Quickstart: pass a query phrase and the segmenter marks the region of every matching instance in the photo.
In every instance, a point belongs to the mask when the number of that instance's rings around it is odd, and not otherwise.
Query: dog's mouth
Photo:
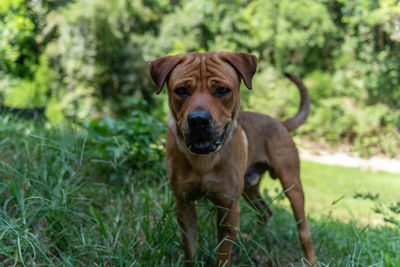
[[[200,133],[194,136],[191,136],[191,138],[187,138],[186,144],[190,151],[196,154],[207,154],[216,151],[220,148],[223,143],[225,139],[227,129],[229,122],[224,128],[221,135],[220,135],[216,141],[213,141],[211,136],[207,134]]]

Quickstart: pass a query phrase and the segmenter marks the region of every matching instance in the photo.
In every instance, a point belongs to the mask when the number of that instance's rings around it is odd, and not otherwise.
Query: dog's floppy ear
[[[150,75],[153,80],[156,84],[157,86],[156,90],[156,94],[160,93],[167,78],[171,71],[182,61],[183,57],[182,55],[177,55],[173,56],[167,56],[156,59],[154,61],[150,62],[148,67]]]
[[[256,71],[257,65],[257,60],[256,56],[253,55],[248,53],[240,52],[222,52],[220,55],[221,58],[226,61],[233,67],[236,69],[242,78],[244,82],[244,83],[248,89],[252,89],[252,79]]]

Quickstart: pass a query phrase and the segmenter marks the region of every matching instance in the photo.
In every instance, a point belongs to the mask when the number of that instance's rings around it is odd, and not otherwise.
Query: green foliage
[[[3,88],[4,98],[3,103],[8,106],[13,107],[42,107],[47,105],[52,95],[52,91],[56,91],[57,86],[54,82],[54,77],[56,77],[56,73],[52,70],[43,62],[37,69],[33,80],[25,79],[14,78],[9,80],[5,78],[2,82],[4,87]],[[42,57],[40,60],[47,60]]]
[[[152,174],[137,172],[133,174],[129,172],[132,161],[128,160],[116,166],[120,172],[129,177],[129,184],[113,180],[108,170],[103,167],[96,154],[98,136],[89,136],[73,127],[45,128],[39,124],[17,121],[5,116],[1,116],[0,123],[1,150],[0,155],[0,265],[66,265],[71,266],[103,263],[105,265],[129,265],[145,257],[149,258],[148,263],[170,260],[173,254],[167,256],[170,250],[177,250],[176,224],[172,212],[172,197],[166,184],[156,185],[166,176],[160,167],[162,163],[154,164]],[[132,119],[130,124],[138,137],[130,136],[130,140],[153,140],[153,133],[139,122]],[[156,258],[148,246],[156,246],[166,241]],[[111,135],[123,132],[129,137],[128,129],[119,131],[103,127]],[[147,123],[152,118],[146,118],[144,114],[137,114],[135,118],[141,117]],[[106,152],[102,158],[106,160],[112,160],[112,156]],[[120,129],[123,123],[114,121],[114,126]],[[147,148],[146,141],[140,141],[143,149]],[[142,238],[147,238],[149,242],[143,245]],[[143,190],[152,184],[152,190]],[[153,180],[154,176],[161,173],[157,180]],[[130,154],[131,158],[139,160],[135,155]],[[104,137],[102,133],[97,134]]]
[[[35,44],[35,26],[31,19],[28,15],[28,11],[23,0],[11,1],[13,0],[7,0],[0,3],[0,77],[6,74],[20,76],[31,77],[36,59],[34,46]]]
[[[312,96],[313,111],[310,116],[308,129],[300,129],[300,133],[314,139],[323,139],[331,143],[348,142],[365,155],[370,155],[381,152],[392,155],[398,153],[400,90],[400,41],[399,28],[400,4],[393,0],[364,0],[357,2],[347,0],[327,1],[295,0],[267,1],[261,0],[243,1],[185,0],[177,1],[159,0],[149,1],[141,0],[83,1],[7,1],[0,3],[0,86],[2,103],[20,107],[46,105],[49,111],[45,114],[54,122],[64,117],[82,120],[97,114],[107,114],[113,116],[127,116],[133,110],[138,108],[138,100],[145,100],[148,104],[144,109],[158,117],[165,112],[161,104],[162,98],[155,98],[154,86],[147,72],[147,63],[158,56],[195,51],[242,51],[254,53],[259,59],[259,67],[253,93],[243,92],[243,106],[247,109],[268,113],[280,119],[290,116],[296,111],[297,95],[293,90],[280,91],[290,85],[279,74],[284,71],[296,74],[305,79]]]
[[[259,70],[255,78],[253,91],[242,90],[244,108],[269,114],[280,119],[293,115],[298,107],[298,91],[279,72],[286,71],[302,76],[310,89],[312,100],[312,111],[308,120],[296,133],[313,140],[324,140],[334,144],[345,141],[366,156],[382,153],[397,155],[400,148],[399,132],[400,122],[400,42],[399,29],[400,3],[394,0],[281,1],[147,0],[42,1],[2,0],[0,4],[0,103],[15,107],[46,106],[46,115],[52,123],[18,121],[3,114],[0,118],[0,265],[58,265],[63,266],[98,265],[109,266],[140,265],[153,266],[182,264],[182,250],[177,233],[179,229],[174,216],[174,200],[165,175],[163,160],[165,126],[153,117],[163,113],[167,104],[159,105],[164,98],[154,98],[154,87],[147,73],[147,63],[158,56],[193,51],[223,50],[252,52],[259,57]],[[400,262],[399,217],[398,176],[379,173],[375,174],[336,167],[303,162],[303,176],[313,236],[321,266],[398,266]],[[257,225],[254,211],[242,201],[241,233],[235,245],[236,265],[290,265],[302,265],[295,224],[284,200],[272,198],[274,215],[268,228]],[[215,254],[215,221],[210,219],[216,212],[206,200],[198,203],[200,223],[200,251],[195,260],[199,265],[210,266]],[[77,118],[78,124],[68,127],[55,125],[66,118]],[[268,189],[277,195],[281,193],[276,181],[268,181]]]
[[[354,149],[360,152],[365,156],[369,156],[378,153],[385,152],[395,156],[397,152],[399,142],[399,138],[396,127],[395,120],[398,115],[382,104],[378,104],[374,106],[366,106],[355,101],[350,98],[339,97],[335,98],[331,98],[320,101],[319,105],[312,110],[315,116],[310,116],[308,123],[299,131],[313,139],[323,138],[332,143],[346,142],[354,144]],[[387,131],[382,131],[383,126]]]
[[[70,115],[77,112],[80,119],[95,111],[104,111],[111,112],[121,115],[128,115],[130,109],[135,108],[133,99],[145,99],[151,107],[154,101],[152,96],[154,92],[147,71],[147,62],[157,54],[159,54],[155,37],[159,26],[157,22],[166,8],[160,2],[136,1],[134,6],[131,1],[121,0],[114,1],[94,1],[89,4],[85,1],[77,1],[64,8],[54,11],[48,15],[48,22],[53,28],[48,32],[57,31],[58,37],[48,44],[45,53],[47,58],[52,62],[58,73],[62,73],[63,77],[60,84],[64,91],[62,95],[67,96],[64,106],[70,107],[72,103],[75,107],[66,112]]]
[[[327,37],[335,38],[335,28],[333,23],[329,18],[328,10],[322,3],[304,0],[298,1],[268,1],[251,1],[247,3],[242,1],[236,1],[229,3],[206,0],[201,2],[183,1],[182,6],[178,8],[172,13],[164,17],[161,30],[161,39],[164,51],[172,53],[179,53],[192,51],[223,50],[249,51],[258,55],[260,61],[269,62],[282,70],[289,64],[293,69],[295,65],[300,65],[295,69],[306,71],[316,68],[315,61],[322,61],[317,65],[322,67],[326,54],[324,50],[328,42]],[[309,62],[312,66],[308,66]]]
[[[110,181],[129,183],[132,177],[145,177],[157,181],[160,177],[164,175],[164,166],[163,162],[166,130],[165,125],[161,123],[142,111],[138,110],[132,112],[128,117],[116,120],[106,116],[101,119],[96,119],[83,123],[83,127],[89,131],[85,145],[87,155],[99,164],[100,172],[109,174]]]
[[[343,55],[353,59],[347,62],[339,61],[338,68],[346,68],[354,64],[353,61],[359,62],[359,75],[362,75],[364,84],[368,94],[368,100],[367,104],[374,104],[382,102],[395,109],[399,107],[398,96],[400,91],[399,74],[398,57],[400,45],[400,39],[397,19],[400,13],[400,5],[396,1],[388,0],[383,0],[378,2],[372,1],[364,1],[360,4],[350,1],[343,1],[343,10],[342,21],[344,22],[346,32],[344,44],[348,43],[352,43],[351,47],[347,47]]]

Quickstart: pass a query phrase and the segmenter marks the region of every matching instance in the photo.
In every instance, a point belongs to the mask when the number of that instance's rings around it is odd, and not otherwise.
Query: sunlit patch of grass
[[[322,164],[308,161],[302,161],[301,178],[306,198],[306,209],[309,215],[316,219],[322,216],[328,216],[346,223],[353,221],[358,225],[363,226],[368,224],[375,225],[382,225],[384,221],[382,216],[373,211],[377,206],[382,205],[388,206],[397,202],[400,198],[400,176],[395,174],[380,172],[375,173],[354,168]],[[268,190],[270,198],[275,198],[282,190],[278,180],[272,180],[266,177],[262,182],[261,188]],[[285,200],[281,202],[284,207],[289,207],[289,202]]]

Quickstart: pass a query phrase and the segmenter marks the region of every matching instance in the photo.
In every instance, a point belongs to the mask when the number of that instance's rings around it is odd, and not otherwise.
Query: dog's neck
[[[222,160],[222,153],[225,146],[229,144],[237,129],[237,119],[235,118],[230,124],[226,131],[226,136],[224,139],[223,143],[219,146],[217,150],[208,154],[196,154],[190,151],[186,145],[182,135],[178,134],[177,124],[176,120],[170,112],[168,115],[168,124],[169,130],[173,132],[175,137],[178,149],[183,153],[193,168],[202,172],[207,172],[212,169],[217,164]]]

